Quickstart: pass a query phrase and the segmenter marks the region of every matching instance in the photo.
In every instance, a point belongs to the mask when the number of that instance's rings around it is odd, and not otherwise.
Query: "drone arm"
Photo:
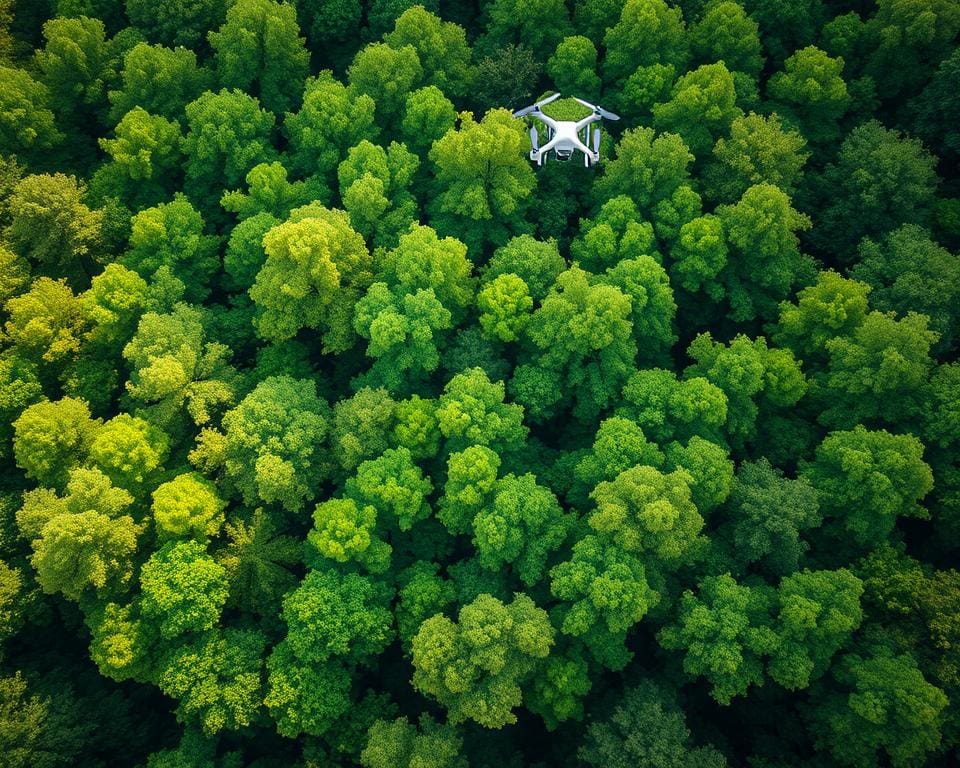
[[[560,136],[554,135],[555,136],[545,144],[540,147],[538,151],[541,156],[553,149],[559,140]]]
[[[557,128],[557,121],[547,115],[541,111],[537,111],[531,115],[542,122],[550,128],[555,132]]]
[[[582,119],[576,123],[576,129],[578,133],[585,127],[601,119],[601,115],[594,113]]]

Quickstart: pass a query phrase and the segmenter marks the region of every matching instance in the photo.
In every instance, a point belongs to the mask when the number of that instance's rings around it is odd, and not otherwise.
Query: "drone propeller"
[[[516,111],[512,114],[514,118],[521,117],[540,111],[541,107],[552,102],[561,97],[561,93],[557,92],[548,97],[539,101],[534,104]]]
[[[593,149],[595,154],[599,153],[601,134],[599,128],[595,128],[593,132]]]
[[[532,149],[535,151],[539,149],[538,136],[538,132],[536,126],[531,125],[530,130],[530,136]]]
[[[592,104],[576,97],[573,97],[575,101],[592,110],[598,115],[606,119],[615,121],[620,119],[619,116],[600,107]]]

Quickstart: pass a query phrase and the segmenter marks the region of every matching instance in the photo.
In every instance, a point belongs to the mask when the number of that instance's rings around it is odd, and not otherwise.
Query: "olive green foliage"
[[[16,768],[501,768],[724,768],[953,768],[960,743],[960,364],[957,359],[960,312],[960,4],[946,0],[0,0],[0,766]],[[600,123],[600,162],[529,162],[531,140],[548,141],[548,125],[513,111],[560,92],[544,111],[560,121],[590,116],[578,98],[620,115]]]

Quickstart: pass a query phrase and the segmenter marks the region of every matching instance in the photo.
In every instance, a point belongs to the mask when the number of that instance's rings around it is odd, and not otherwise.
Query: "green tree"
[[[652,128],[640,127],[625,131],[616,147],[615,157],[604,164],[603,173],[594,184],[594,197],[599,201],[605,201],[617,195],[626,195],[635,202],[642,215],[649,215],[658,203],[669,198],[690,179],[688,167],[695,159],[682,139],[674,134],[664,134],[657,136]]]
[[[186,2],[186,0],[125,0],[126,11],[131,22],[151,39],[169,45],[192,46],[203,40],[207,30],[219,27],[224,20],[230,4],[227,0],[203,0]]]
[[[61,487],[66,483],[69,471],[84,462],[100,423],[92,418],[88,405],[84,401],[66,397],[56,402],[45,400],[34,404],[24,410],[13,424],[14,434],[13,450],[16,463],[28,476],[44,486]]]
[[[662,446],[673,440],[686,440],[695,435],[717,441],[722,427],[727,422],[727,398],[722,389],[702,376],[696,376],[678,379],[676,375],[664,369],[645,369],[634,372],[623,388],[624,403],[621,407],[622,413],[638,423],[645,433]]]
[[[364,140],[349,150],[346,159],[340,163],[337,172],[341,198],[354,227],[376,246],[393,247],[401,233],[408,229],[417,217],[417,203],[410,189],[420,163],[419,158],[402,144],[391,142],[387,149]]]
[[[39,277],[32,282],[29,290],[8,300],[4,307],[7,317],[4,328],[7,337],[16,345],[18,352],[28,359],[50,364],[64,364],[79,351],[82,336],[86,329],[87,324],[82,305],[63,279],[53,280],[47,277]]]
[[[308,533],[307,540],[309,546],[323,557],[338,563],[355,562],[374,574],[383,573],[390,565],[391,546],[376,536],[377,510],[371,505],[360,505],[352,498],[339,499],[333,498],[318,504],[313,514],[314,528]]]
[[[501,460],[497,453],[485,446],[474,445],[449,455],[447,462],[447,475],[442,495],[439,501],[437,516],[441,523],[453,534],[467,533],[471,530],[473,521],[495,487]]]
[[[818,747],[827,750],[839,764],[853,766],[877,766],[887,761],[898,768],[915,764],[940,747],[941,729],[948,700],[944,692],[926,680],[911,656],[882,652],[866,656],[854,653],[845,656],[831,673],[835,685],[821,687],[806,713]]]
[[[690,730],[686,727],[684,712],[665,690],[648,679],[633,687],[626,689],[608,718],[591,723],[588,727],[586,737],[578,752],[580,759],[592,766],[607,768],[628,768],[639,765],[660,768],[683,766],[691,768],[724,768],[728,763],[722,754],[711,746],[692,748],[689,743],[691,738]]]
[[[640,66],[659,64],[671,65],[681,70],[688,58],[688,45],[681,9],[669,6],[664,0],[628,0],[622,7],[622,12],[616,24],[606,30],[603,40],[607,53],[604,63],[604,82],[608,87],[622,83]]]
[[[429,85],[411,92],[406,97],[400,131],[405,143],[421,154],[425,153],[434,142],[438,140],[454,127],[457,117],[454,105],[437,86]]]
[[[771,573],[782,576],[796,571],[809,546],[802,534],[819,526],[822,520],[816,492],[806,477],[788,478],[764,457],[755,462],[745,462],[738,467],[727,506],[727,534],[733,545],[733,556],[744,568],[756,562]]]
[[[260,163],[273,161],[275,153],[271,141],[275,120],[274,115],[261,108],[257,99],[239,90],[228,90],[224,88],[217,93],[207,92],[185,106],[187,130],[182,146],[186,157],[185,170],[188,190],[194,190],[199,197],[211,198],[212,203],[218,201],[224,189],[237,187],[250,169]]]
[[[521,2],[517,0],[493,0],[485,10],[488,17],[487,32],[491,40],[499,44],[507,43],[524,45],[532,50],[553,50],[562,39],[572,33],[569,17],[569,12],[565,4],[556,0],[535,0],[531,2]]]
[[[720,704],[729,705],[734,697],[745,695],[750,685],[763,685],[763,658],[776,648],[778,639],[771,626],[769,589],[738,584],[729,574],[704,578],[696,595],[689,589],[681,595],[676,622],[665,627],[656,635],[659,643],[669,650],[684,651],[683,668],[688,675],[705,677],[711,683],[711,696]]]
[[[722,275],[734,320],[773,319],[776,315],[778,303],[786,298],[796,285],[812,281],[815,274],[813,260],[801,253],[796,232],[811,227],[810,218],[794,209],[787,194],[771,184],[760,184],[749,187],[735,205],[717,207],[717,215],[723,225],[731,256]]]
[[[215,485],[195,473],[183,473],[157,487],[152,494],[152,512],[158,536],[161,540],[169,538],[192,538],[203,541],[218,534],[224,523],[224,509],[226,505],[219,497]]]
[[[268,692],[264,701],[276,723],[278,732],[289,738],[295,738],[303,733],[318,737],[326,732],[338,718],[345,714],[351,707],[350,691],[351,683],[350,674],[344,666],[334,661],[322,663],[299,661],[288,642],[284,641],[275,646],[267,660],[268,680]]]
[[[75,177],[58,173],[27,176],[17,183],[5,204],[11,222],[4,232],[10,246],[16,253],[41,269],[76,279],[92,261],[101,258],[103,211],[89,209],[85,202],[86,186]]]
[[[375,102],[369,95],[349,90],[327,70],[308,80],[304,90],[302,107],[297,113],[286,112],[283,124],[283,132],[289,143],[286,159],[291,170],[303,176],[319,175],[325,179],[332,179],[339,164],[346,156],[348,149],[364,139],[375,141],[379,130],[374,122]]]
[[[862,236],[876,237],[904,223],[924,225],[928,219],[938,180],[935,170],[935,159],[917,139],[904,137],[900,132],[887,129],[874,119],[853,129],[843,141],[836,163],[829,163],[816,183],[818,193],[825,203],[812,236],[816,243],[845,261],[851,260]]]
[[[188,632],[198,632],[210,629],[217,623],[227,598],[228,588],[225,571],[205,550],[205,545],[197,541],[189,540],[180,542],[170,541],[153,554],[141,570],[140,579],[143,598],[142,609],[144,617],[156,622],[162,638],[171,639]]]
[[[489,282],[504,274],[513,274],[521,278],[526,284],[532,298],[538,302],[545,298],[559,275],[566,269],[567,263],[559,251],[557,243],[553,240],[543,241],[537,240],[530,235],[520,235],[510,239],[506,244],[496,249],[490,259],[483,267],[483,282]]]
[[[523,410],[521,406],[505,402],[505,388],[502,382],[492,383],[481,368],[472,368],[451,378],[439,399],[436,414],[440,431],[446,439],[445,448],[449,451],[461,450],[470,445],[485,445],[501,451],[519,448],[527,435],[527,430],[523,424]]]
[[[316,393],[314,381],[292,379],[287,376],[274,376],[263,380],[234,408],[223,416],[224,447],[223,462],[226,476],[248,504],[278,502],[287,510],[296,511],[313,498],[328,470],[327,450],[323,443],[329,425],[329,406]]]
[[[415,47],[408,44],[396,49],[385,43],[371,43],[357,53],[347,72],[349,86],[352,94],[369,96],[375,104],[377,121],[381,128],[387,128],[401,115],[408,93],[423,84],[423,70]]]
[[[587,100],[599,98],[601,83],[597,62],[597,49],[591,39],[580,35],[570,35],[561,40],[546,65],[546,70],[559,91],[565,93],[574,93]]]
[[[488,111],[480,122],[476,122],[470,113],[461,113],[458,128],[449,131],[433,145],[429,153],[434,173],[434,196],[428,208],[432,223],[441,233],[454,235],[466,243],[474,260],[479,261],[481,251],[487,245],[504,245],[510,236],[524,230],[524,216],[536,183],[536,178],[522,151],[525,140],[521,126],[504,108]]]
[[[125,264],[146,279],[155,279],[160,271],[168,273],[183,283],[186,297],[194,302],[207,296],[211,279],[219,267],[217,236],[205,234],[205,219],[184,194],[177,193],[171,202],[163,203],[135,214],[132,219],[129,249],[122,259]]]
[[[279,162],[257,164],[246,175],[247,194],[238,189],[225,193],[220,202],[224,209],[237,214],[241,222],[266,214],[272,217],[277,224],[279,219],[286,219],[293,210],[319,201],[324,203],[330,195],[321,178],[313,177],[303,181],[288,181],[288,170]]]
[[[893,311],[902,317],[913,311],[928,315],[930,330],[940,335],[935,348],[939,351],[951,349],[953,342],[953,330],[957,325],[960,302],[960,260],[932,239],[929,231],[915,225],[906,224],[877,241],[865,238],[859,246],[859,262],[850,273],[852,277],[871,286],[870,301],[872,307],[883,312]]]
[[[794,192],[801,177],[803,167],[811,154],[805,151],[806,141],[798,131],[783,127],[780,118],[775,114],[764,116],[752,113],[737,117],[731,122],[729,139],[721,135],[714,146],[712,158],[707,162],[704,171],[704,180],[708,196],[720,202],[734,202],[750,187],[759,184],[769,184],[779,188],[789,196]]]
[[[853,430],[830,433],[817,449],[815,459],[804,467],[803,474],[817,491],[824,516],[835,521],[836,534],[863,547],[878,546],[892,534],[897,517],[915,517],[926,519],[930,513],[918,503],[934,487],[931,469],[922,459],[924,445],[913,435],[894,435],[885,430],[871,431],[858,424]]]
[[[692,57],[695,63],[704,64],[722,61],[729,70],[744,73],[756,79],[760,72],[763,63],[758,23],[747,13],[742,5],[728,0],[708,4],[702,18],[690,26],[688,35]]]
[[[100,469],[117,485],[131,491],[139,491],[161,470],[169,449],[169,437],[161,430],[142,419],[125,413],[120,413],[105,422],[95,435],[90,446],[89,459],[92,465]]]
[[[151,114],[182,122],[185,116],[184,108],[212,85],[211,72],[198,66],[196,53],[184,47],[171,48],[139,42],[125,53],[117,89],[107,92],[111,104],[110,119],[115,123],[130,111],[138,107]]]
[[[50,93],[46,86],[36,80],[25,70],[0,65],[0,141],[7,151],[24,153],[29,156],[57,145],[64,138],[56,126],[53,112],[50,108]]]
[[[554,641],[554,631],[545,612],[524,594],[518,594],[510,604],[505,604],[490,595],[482,594],[459,611],[457,624],[443,615],[436,615],[424,622],[411,644],[414,669],[413,684],[416,689],[433,697],[447,709],[449,721],[455,724],[471,719],[488,728],[498,728],[517,721],[513,709],[522,704],[521,684],[536,668],[538,660],[546,658]]]
[[[850,639],[862,620],[860,600],[863,590],[862,581],[845,569],[833,571],[801,571],[783,579],[778,588],[778,608],[774,628],[778,640],[768,663],[768,673],[777,683],[791,690],[803,689],[826,673],[832,658]]]
[[[395,18],[394,30],[384,35],[384,41],[393,48],[400,49],[408,45],[414,47],[423,70],[423,82],[428,86],[433,85],[452,98],[457,99],[464,98],[475,76],[471,63],[471,50],[468,44],[465,30],[457,24],[443,20],[436,14],[420,5],[414,5]]]
[[[405,446],[385,450],[379,457],[362,462],[357,468],[355,475],[347,479],[344,488],[345,494],[362,505],[370,504],[381,517],[381,526],[395,526],[402,531],[409,531],[414,524],[429,517],[431,511],[428,500],[433,490],[433,484],[413,461],[412,454]]]
[[[518,477],[510,474],[498,481],[495,488],[492,502],[481,509],[473,519],[473,540],[482,566],[498,571],[506,564],[511,564],[524,584],[531,586],[541,580],[549,554],[562,544],[572,523],[572,515],[564,512],[550,490],[538,484],[534,475],[528,473]]]
[[[377,720],[370,728],[359,762],[365,768],[466,768],[466,758],[461,755],[462,738],[454,726],[437,724],[429,715],[422,715],[419,726],[410,724],[405,716],[392,721]]]
[[[845,64],[843,58],[833,58],[815,46],[809,46],[796,52],[785,60],[783,70],[776,73],[770,78],[767,88],[768,95],[786,120],[795,124],[811,143],[824,143],[835,140],[839,133],[838,122],[846,112],[851,102],[847,87],[841,75]]]
[[[237,0],[228,10],[225,24],[216,32],[210,32],[208,37],[215,54],[217,78],[221,86],[241,90],[257,97],[266,109],[278,114],[290,109],[302,94],[304,82],[308,74],[309,54],[297,23],[295,7],[285,2],[281,3],[270,0]]]
[[[706,64],[680,77],[672,87],[669,100],[653,107],[654,127],[659,131],[679,134],[691,152],[698,158],[706,157],[718,137],[727,133],[733,120],[743,115],[737,104],[733,77],[722,61],[714,64]]]
[[[361,235],[354,230],[346,213],[312,204],[293,211],[289,220],[269,230],[263,240],[266,259],[250,290],[250,295],[258,309],[255,321],[258,333],[269,340],[280,341],[293,338],[301,328],[313,328],[321,333],[324,351],[341,352],[351,347],[354,341],[350,321],[356,303],[372,279],[370,255]]]
[[[588,219],[581,219],[579,236],[573,240],[570,247],[571,257],[586,269],[599,273],[606,268],[613,268],[622,261],[648,255],[659,261],[658,248],[652,225],[642,217],[635,202],[628,195],[618,195],[607,200],[601,205],[596,215]]]

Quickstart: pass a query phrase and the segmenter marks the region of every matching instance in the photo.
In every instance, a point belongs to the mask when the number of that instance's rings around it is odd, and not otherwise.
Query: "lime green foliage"
[[[193,51],[182,47],[173,49],[139,42],[125,53],[117,89],[108,92],[111,107],[110,118],[117,122],[130,111],[139,108],[151,114],[182,121],[184,117],[184,106],[199,96],[211,83],[210,73],[197,66],[197,58]]]
[[[488,728],[497,728],[516,720],[513,709],[522,703],[521,682],[536,670],[537,661],[546,657],[554,641],[554,632],[544,611],[525,595],[519,594],[507,605],[489,595],[481,595],[460,610],[457,623],[439,614],[424,622],[411,644],[414,668],[413,685],[420,691],[437,699],[447,710],[450,721],[455,724],[470,719]]]
[[[48,148],[60,142],[64,136],[57,130],[53,113],[49,107],[50,94],[47,88],[23,70],[0,65],[0,136],[3,146],[15,151],[29,152]]]
[[[385,42],[394,49],[401,49],[408,45],[414,48],[422,68],[424,85],[434,87],[451,98],[460,98],[464,96],[474,77],[471,61],[471,51],[463,28],[456,24],[444,20],[421,5],[415,5],[403,11],[396,19],[393,30],[384,35]]]
[[[466,765],[465,758],[460,756],[462,740],[456,729],[451,726],[438,724],[427,714],[421,718],[420,727],[410,724],[407,718],[403,717],[391,722],[377,720],[370,728],[360,763],[364,768],[412,768],[416,766],[424,768],[461,768]]]
[[[569,94],[577,94],[582,98],[589,101],[598,98],[601,85],[600,77],[597,73],[597,49],[592,40],[581,35],[567,36],[556,46],[556,50],[547,62],[547,71],[559,91]]]
[[[23,469],[28,476],[45,486],[61,487],[66,481],[69,471],[85,461],[99,423],[91,418],[88,405],[81,400],[67,397],[55,402],[43,401],[26,408],[14,423],[14,455],[17,465]]]
[[[217,494],[215,486],[195,473],[185,473],[159,486],[153,493],[152,511],[159,538],[194,538],[202,541],[217,535],[224,523],[224,504]]]

